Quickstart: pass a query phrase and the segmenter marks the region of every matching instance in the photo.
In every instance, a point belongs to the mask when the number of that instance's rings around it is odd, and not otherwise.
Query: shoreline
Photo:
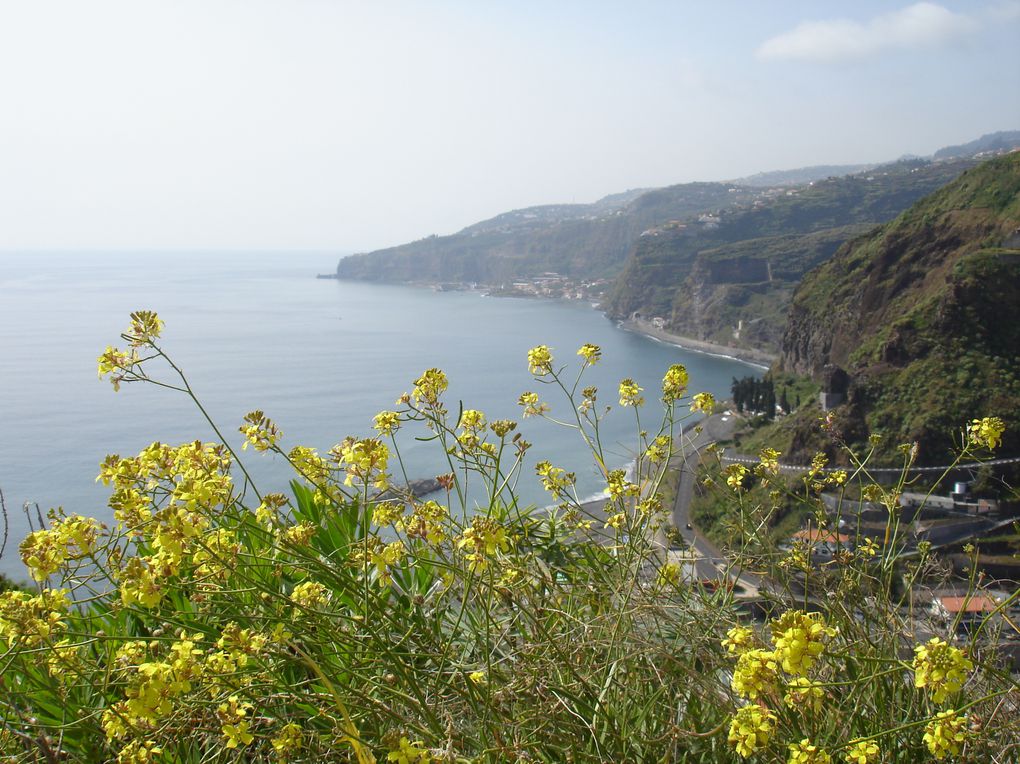
[[[766,370],[777,360],[778,356],[764,351],[744,348],[735,348],[674,334],[662,329],[657,328],[641,319],[628,319],[618,322],[621,328],[686,350],[733,359],[759,367]]]
[[[671,333],[663,329],[659,329],[644,320],[631,318],[617,321],[620,328],[689,351],[735,360],[767,370],[778,359],[778,355],[757,349],[731,347]],[[539,300],[563,300],[569,302],[586,302],[567,298],[524,293],[492,292],[492,286],[478,284],[473,286],[464,285],[456,289],[444,288],[437,291],[468,291],[480,293],[481,296]],[[407,282],[395,281],[390,283],[394,285],[437,290],[440,285],[429,282]],[[606,315],[604,309],[599,305],[591,303],[592,308]],[[318,275],[317,278],[330,278],[326,275]],[[349,279],[355,281],[366,281],[363,279]],[[340,280],[346,280],[336,276]]]

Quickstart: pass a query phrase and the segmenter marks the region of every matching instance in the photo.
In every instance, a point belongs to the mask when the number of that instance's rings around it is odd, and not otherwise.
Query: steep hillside
[[[940,461],[950,449],[956,428],[969,418],[998,414],[1010,425],[1004,450],[1020,448],[1020,153],[1013,153],[974,167],[891,222],[846,244],[828,261],[805,276],[793,297],[779,364],[780,370],[819,378],[827,364],[844,369],[850,376],[847,404],[840,409],[849,432],[862,436],[873,431],[895,435],[895,442],[919,441],[925,461]],[[799,442],[805,450],[811,445],[806,431]]]
[[[932,162],[917,160],[888,164],[864,174],[829,179],[799,188],[769,190],[765,197],[724,210],[717,216],[704,216],[683,226],[652,232],[638,240],[607,304],[609,314],[622,319],[637,313],[647,318],[662,317],[668,329],[678,334],[740,347],[777,349],[789,296],[803,274],[832,255],[840,244],[876,224],[890,220],[920,198],[950,181],[973,162]]]
[[[516,210],[471,226],[451,236],[435,236],[407,244],[342,259],[337,268],[338,277],[345,278],[411,283],[474,282],[493,285],[554,271],[572,278],[595,279],[612,277],[618,274],[635,239],[649,227],[749,200],[755,192],[719,183],[691,183],[659,189],[613,195],[591,205],[553,205]]]

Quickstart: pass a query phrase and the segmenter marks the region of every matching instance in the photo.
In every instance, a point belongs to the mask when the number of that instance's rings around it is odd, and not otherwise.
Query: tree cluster
[[[731,388],[732,397],[738,412],[760,413],[770,420],[774,418],[776,407],[776,397],[773,383],[770,377],[758,378],[751,376],[747,376],[740,379],[733,378]]]

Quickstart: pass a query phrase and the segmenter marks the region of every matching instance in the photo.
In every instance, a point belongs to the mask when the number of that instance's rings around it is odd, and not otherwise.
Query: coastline
[[[691,351],[730,358],[768,369],[777,358],[774,354],[759,350],[743,348],[730,347],[670,333],[664,329],[660,329],[645,321],[632,318],[620,322],[621,328],[636,333]]]

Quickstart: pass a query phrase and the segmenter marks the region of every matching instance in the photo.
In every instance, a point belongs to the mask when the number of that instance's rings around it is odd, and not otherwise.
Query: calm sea
[[[695,389],[728,396],[731,378],[761,371],[737,361],[685,351],[621,330],[586,303],[493,298],[470,292],[435,293],[430,290],[316,279],[315,274],[335,271],[336,255],[300,253],[146,253],[0,254],[0,486],[8,509],[9,535],[0,571],[24,579],[16,547],[26,532],[24,502],[110,519],[106,488],[95,483],[99,463],[107,453],[134,454],[154,440],[175,443],[215,437],[194,406],[181,394],[147,385],[126,385],[117,393],[96,375],[96,356],[109,344],[117,345],[132,309],[155,309],[166,322],[163,346],[184,370],[213,418],[232,439],[245,413],[260,407],[280,425],[287,445],[304,444],[324,451],[348,435],[370,435],[373,414],[389,407],[424,369],[437,365],[450,376],[449,407],[455,411],[458,400],[495,418],[520,419],[516,398],[532,388],[551,401],[554,413],[569,414],[564,403],[528,375],[525,352],[536,344],[549,344],[557,359],[574,364],[576,350],[584,341],[602,345],[605,360],[590,373],[603,401],[615,404],[616,385],[623,376],[634,377],[654,402],[663,371],[672,363],[685,363]],[[534,443],[519,488],[527,502],[545,503],[531,466],[542,457],[577,473],[579,494],[587,497],[602,488],[575,433],[531,418],[520,424],[525,438]],[[606,424],[603,437],[619,467],[629,462],[636,439],[631,411],[615,411]],[[401,448],[411,478],[446,472],[436,446],[406,437]],[[263,490],[286,490],[288,472],[281,459],[245,452]],[[642,415],[648,427],[657,411],[652,405]]]

